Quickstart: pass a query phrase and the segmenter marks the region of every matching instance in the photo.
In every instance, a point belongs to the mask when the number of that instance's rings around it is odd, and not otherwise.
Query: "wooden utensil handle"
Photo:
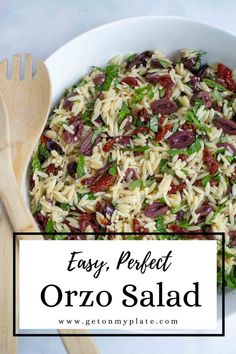
[[[0,165],[4,167],[4,173],[1,174],[0,185],[0,192],[1,198],[6,209],[8,215],[11,221],[14,231],[21,232],[32,232],[37,230],[37,226],[32,215],[29,210],[26,206],[23,199],[18,186],[13,172],[11,166],[9,155],[7,150],[0,152]]]

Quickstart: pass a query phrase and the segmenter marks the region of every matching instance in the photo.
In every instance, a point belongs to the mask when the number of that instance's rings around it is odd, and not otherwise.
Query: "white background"
[[[84,242],[52,241],[30,241],[20,241],[20,329],[53,329],[58,328],[85,329],[144,329],[148,330],[161,329],[179,329],[181,333],[186,333],[185,329],[209,329],[208,333],[217,328],[216,303],[217,294],[216,283],[216,262],[217,246],[216,241],[146,241],[88,241]],[[136,287],[135,293],[130,286],[127,290],[142,300],[141,292],[146,290],[153,291],[154,306],[159,303],[158,288],[156,283],[163,283],[163,304],[168,299],[167,292],[174,290],[180,293],[180,307],[150,307],[143,307],[138,304],[132,307],[126,307],[121,304],[124,298],[129,305],[133,303],[132,299],[122,294],[122,290],[125,285],[132,284]],[[167,270],[147,268],[143,274],[133,266],[130,270],[127,265],[129,260],[136,260],[141,264],[148,252],[152,252],[147,264],[153,260],[157,260],[167,256],[171,250],[171,255],[166,263]],[[61,289],[62,297],[61,303],[54,307],[48,307],[43,304],[40,297],[42,290],[51,283]],[[199,299],[200,307],[187,307],[182,300],[185,293],[194,290],[193,282],[199,283]],[[84,291],[94,291],[87,302],[95,301],[92,307],[81,307],[84,297],[71,296],[71,307],[66,306],[67,298],[65,291]],[[177,325],[163,323],[162,325],[140,324],[124,327],[123,320],[130,320],[135,318],[153,320],[178,320]],[[99,276],[94,278],[95,269],[88,273],[83,267],[78,268],[78,261],[82,260],[87,263],[90,258],[93,264],[96,261],[106,263],[101,271]],[[108,307],[97,306],[95,295],[101,291],[108,291],[112,297],[112,301]],[[117,325],[91,323],[90,327],[86,327],[82,324],[88,320],[97,320],[120,319],[123,324]],[[57,291],[51,287],[45,293],[46,302],[51,305],[55,304],[58,299]],[[79,320],[83,322],[79,326],[62,324],[58,324],[58,319]],[[118,270],[116,268],[122,253],[130,252],[130,256],[127,262],[123,261]],[[67,270],[73,252],[83,252],[75,255],[71,264],[72,271]],[[192,305],[195,300],[192,294],[187,297]],[[101,298],[104,305],[108,299],[104,294]],[[160,264],[164,264],[165,257]],[[144,296],[148,296],[146,291]]]
[[[236,7],[236,0],[135,0],[0,0],[0,57],[10,56],[14,53],[32,52],[34,55],[46,58],[56,49],[82,32],[101,24],[126,17],[144,15],[168,15],[189,17],[218,26],[236,33],[236,23],[235,19]],[[101,354],[154,354],[158,353],[169,354],[212,354],[234,354],[236,345],[235,329],[236,321],[232,316],[227,318],[226,325],[227,336],[223,338],[115,338],[95,338]],[[65,354],[60,340],[53,338],[20,338],[19,354]]]

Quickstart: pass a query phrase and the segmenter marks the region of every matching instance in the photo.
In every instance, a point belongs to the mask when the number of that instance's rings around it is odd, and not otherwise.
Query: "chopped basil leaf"
[[[60,203],[60,208],[64,210],[64,211],[68,211],[70,207],[70,205],[66,203]]]
[[[201,150],[201,143],[199,139],[196,139],[193,143],[187,150],[187,154],[191,155],[192,154],[195,152],[197,152]]]
[[[173,149],[168,151],[168,153],[172,156],[178,155],[181,154],[185,154],[190,155],[194,153],[194,152],[198,152],[201,148],[201,143],[199,139],[196,139],[194,143],[186,150],[182,149]]]
[[[41,171],[42,169],[41,163],[38,156],[38,151],[36,151],[33,156],[32,162],[31,167],[32,165],[32,171],[35,172],[37,170]]]
[[[127,148],[123,149],[123,151],[130,151],[139,152],[143,152],[150,149],[150,147],[148,146],[140,146],[142,147]]]
[[[157,116],[152,116],[149,123],[149,127],[153,132],[157,132],[158,130],[158,120]]]
[[[114,163],[109,169],[108,172],[110,175],[115,176],[117,172],[117,167]]]
[[[145,85],[147,86],[140,87],[134,90],[135,94],[136,94],[133,98],[131,102],[133,103],[131,104],[134,104],[140,101],[144,98],[145,95],[151,95],[152,97],[152,90],[150,85]]]
[[[142,181],[140,180],[136,180],[131,182],[130,182],[128,186],[129,189],[132,190],[137,189],[135,188],[140,188],[142,185]]]
[[[163,68],[167,68],[172,64],[168,61],[165,61],[165,60],[158,59],[160,64],[161,64]]]
[[[215,88],[219,91],[224,91],[227,89],[224,86],[210,79],[206,78],[202,80],[211,88]]]
[[[114,64],[109,64],[105,69],[106,77],[105,81],[101,86],[101,90],[104,91],[108,91],[114,78],[118,77],[118,65]]]
[[[181,220],[178,225],[183,228],[187,229],[190,225],[188,221],[186,220]]]
[[[125,102],[123,102],[122,105],[121,110],[120,110],[118,115],[120,119],[119,118],[120,124],[129,113],[130,115],[130,110]]]
[[[207,125],[200,123],[202,122],[199,122],[195,115],[193,111],[188,111],[187,115],[186,117],[187,121],[192,123],[198,128],[207,132],[207,133],[211,132],[211,127],[210,129]]]
[[[41,144],[39,147],[39,155],[43,156],[46,160],[50,155],[50,152],[48,151],[45,145],[46,144]]]
[[[45,232],[49,233],[53,233],[55,230],[54,228],[56,223],[54,221],[50,220],[49,220],[46,225],[45,230]]]
[[[93,144],[98,136],[105,131],[106,131],[107,128],[105,127],[101,127],[97,129],[96,129],[93,134],[91,141],[92,145]]]
[[[205,176],[201,181],[201,185],[204,187],[206,187],[207,183],[211,180],[211,176],[209,175]]]
[[[158,216],[156,219],[156,231],[159,232],[166,232],[165,228],[164,227],[164,217],[162,216]]]
[[[173,174],[173,173],[172,169],[168,166],[168,160],[166,159],[161,159],[159,166],[160,173],[165,174],[163,173]]]
[[[196,114],[196,113],[200,107],[205,103],[202,102],[204,101],[198,98],[195,100],[195,101],[193,110],[195,114]]]
[[[79,178],[85,175],[85,159],[84,155],[80,154],[78,157],[77,162],[77,166],[76,171],[78,179]]]
[[[86,199],[91,200],[95,200],[96,198],[92,192],[88,192],[90,193],[87,193],[88,198]]]

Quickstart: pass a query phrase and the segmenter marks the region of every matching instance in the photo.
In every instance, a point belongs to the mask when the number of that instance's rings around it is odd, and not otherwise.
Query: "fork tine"
[[[47,73],[47,68],[43,61],[39,59],[36,62],[36,70],[34,78],[37,79],[35,78],[40,78],[42,76],[46,73]]]
[[[8,61],[7,59],[6,59],[5,59],[1,61],[0,64],[0,80],[3,80],[7,78]]]
[[[12,71],[12,79],[20,79],[20,71],[21,59],[21,55],[17,54],[13,56]]]
[[[25,80],[29,80],[32,79],[32,56],[29,54],[25,54],[25,58],[24,73],[24,78]]]

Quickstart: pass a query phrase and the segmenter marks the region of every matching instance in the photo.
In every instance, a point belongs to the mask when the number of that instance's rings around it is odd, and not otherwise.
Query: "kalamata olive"
[[[154,68],[162,69],[163,67],[163,66],[159,60],[160,59],[155,58],[151,60],[151,67]]]
[[[166,214],[168,210],[168,206],[167,205],[163,203],[154,202],[151,204],[146,206],[143,212],[145,216],[152,218],[155,218],[160,215],[164,215]]]
[[[73,134],[66,130],[64,130],[63,135],[65,141],[69,144],[73,144],[77,143],[82,135],[84,129],[84,125],[82,121],[79,118],[79,116],[75,116],[71,118],[70,123],[73,127],[74,128],[74,132]]]
[[[198,223],[199,223],[203,222],[213,209],[211,205],[210,204],[206,204],[201,206],[196,210],[196,214],[199,214],[198,219]]]
[[[68,96],[64,98],[63,108],[69,111],[73,110],[72,109],[73,103],[74,102],[68,99],[71,98],[77,95],[77,93],[73,92],[71,92]]]
[[[48,141],[46,146],[49,151],[55,150],[59,155],[63,155],[64,153],[63,149],[54,141],[52,140],[50,140]]]
[[[145,66],[148,59],[152,56],[153,52],[154,51],[145,51],[137,55],[135,55],[133,59],[128,62],[126,66],[129,71],[133,66],[138,66],[142,65]]]
[[[119,138],[118,143],[119,141],[119,144],[125,147],[130,147],[131,145],[131,141],[129,137],[124,137],[126,136]]]
[[[92,154],[93,147],[97,145],[97,144],[101,139],[101,137],[99,135],[95,140],[93,144],[92,141],[91,142],[94,133],[92,130],[84,139],[80,147],[80,150],[83,155],[87,156],[91,156]]]
[[[205,77],[208,66],[208,64],[203,64],[205,65],[202,65],[197,73],[197,76],[201,79],[199,80],[203,80],[204,76]]]
[[[40,213],[39,213],[35,215],[34,216],[34,217],[41,231],[45,231],[45,228],[48,221],[48,217],[47,217]]]
[[[99,74],[93,79],[93,83],[96,85],[100,85],[104,83],[106,79],[106,75],[105,73],[101,73]]]
[[[181,210],[177,212],[176,215],[176,220],[182,220],[184,217],[184,212],[185,211]]]
[[[109,217],[110,218],[114,212],[115,210],[115,209],[112,203],[111,203],[107,201],[106,201],[104,205],[104,210],[103,208],[104,213],[107,218]]]
[[[153,101],[150,106],[152,106],[151,107],[153,114],[159,114],[157,113],[164,114],[169,114],[177,111],[178,110],[178,106],[177,103],[166,98],[164,98],[162,99]]]
[[[191,72],[195,74],[198,72],[198,69],[195,68],[195,66],[197,62],[198,59],[196,55],[195,57],[189,58],[183,58],[182,56],[181,61],[185,67],[186,68]]]
[[[67,164],[67,170],[68,174],[72,177],[74,177],[76,172],[77,167],[77,163],[74,161]]]
[[[202,100],[203,104],[207,108],[211,108],[212,104],[212,103],[209,93],[204,91],[200,91],[198,92],[197,92],[192,96],[191,101],[190,100],[192,106],[194,106],[196,100],[198,99]]]
[[[236,135],[236,123],[233,121],[225,118],[217,117],[218,118],[214,118],[213,123],[219,130],[221,128],[223,131],[224,132],[230,135]]]
[[[236,239],[236,230],[230,230],[232,231],[228,231],[230,232],[228,233],[230,238],[234,239],[232,238]]]
[[[172,148],[176,148],[178,149],[185,148],[189,146],[193,143],[195,139],[195,133],[194,135],[193,131],[183,130],[185,131],[179,131],[174,133],[167,139],[169,144]]]
[[[123,181],[128,182],[137,177],[136,174],[135,170],[132,168],[128,168],[125,173],[123,180]]]
[[[145,79],[149,82],[153,84],[155,84],[159,82],[161,77],[161,75],[154,73],[148,73],[147,75],[146,73]]]
[[[217,143],[217,147],[222,147],[227,149],[229,153],[234,154],[232,153],[236,153],[236,148],[231,144],[226,142],[224,143]]]

